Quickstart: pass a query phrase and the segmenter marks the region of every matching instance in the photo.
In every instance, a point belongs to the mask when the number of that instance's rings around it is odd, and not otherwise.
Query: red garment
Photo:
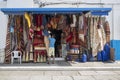
[[[67,36],[66,42],[70,42],[71,41],[73,37],[73,33],[71,32],[68,37]]]
[[[36,20],[36,24],[38,28],[39,25],[39,28],[42,24],[42,15],[37,15]]]
[[[42,36],[42,30],[38,31],[36,31],[36,34]]]

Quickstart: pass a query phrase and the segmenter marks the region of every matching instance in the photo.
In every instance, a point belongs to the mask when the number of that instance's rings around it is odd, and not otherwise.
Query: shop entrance
[[[90,60],[92,56],[93,57],[96,58],[98,52],[102,50],[105,43],[110,41],[110,31],[108,23],[105,18],[106,17],[98,16],[92,16],[92,12],[91,14],[89,13],[88,15],[89,10],[85,9],[88,11],[83,11],[80,13],[76,12],[66,13],[56,13],[53,11],[51,11],[51,14],[45,14],[41,12],[40,14],[34,13],[34,11],[30,12],[32,13],[27,13],[27,11],[22,15],[14,15],[10,14],[8,18],[7,36],[6,39],[6,56],[5,60],[6,62],[10,62],[11,57],[10,56],[10,52],[14,50],[20,50],[22,53],[22,62],[34,62],[32,63],[41,62],[47,62],[47,56],[49,52],[49,38],[52,34],[54,36],[55,40],[56,40],[54,45],[55,51],[54,50],[55,59],[58,60],[64,60],[66,59],[70,61],[80,61],[81,58],[84,53],[87,57],[87,60]],[[76,10],[72,9],[71,10],[75,11]],[[66,9],[66,10],[70,10],[71,9]],[[77,8],[80,10],[82,9]],[[95,10],[94,8],[93,11]]]

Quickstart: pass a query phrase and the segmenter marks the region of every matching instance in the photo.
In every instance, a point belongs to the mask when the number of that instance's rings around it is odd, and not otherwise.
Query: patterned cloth
[[[90,30],[91,28],[90,32],[91,34],[90,39],[91,37],[91,42],[92,54],[93,56],[97,56],[98,49],[99,43],[100,38],[99,37],[97,27],[97,22],[96,18],[93,17],[93,19],[91,19],[91,25]],[[94,23],[92,23],[93,21],[94,19]]]
[[[10,49],[10,34],[9,27],[8,25],[7,30],[6,41],[5,54],[5,63],[10,63],[10,56],[9,58],[11,50]]]

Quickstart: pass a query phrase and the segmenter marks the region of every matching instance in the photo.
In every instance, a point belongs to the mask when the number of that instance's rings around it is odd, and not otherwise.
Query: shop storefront
[[[18,50],[22,52],[22,62],[34,62],[32,63],[41,62],[46,62],[47,60],[47,55],[49,51],[48,49],[49,47],[49,35],[53,35],[56,40],[55,45],[55,57],[59,59],[65,59],[75,61],[81,61],[82,56],[85,55],[87,56],[87,60],[90,61],[92,58],[97,59],[98,53],[104,50],[106,48],[104,47],[106,43],[110,44],[110,30],[108,20],[107,22],[105,18],[111,10],[111,8],[2,8],[1,11],[8,15],[8,19],[7,34],[6,40],[5,59],[5,63],[10,63],[11,61],[11,51]],[[103,57],[107,57],[110,55],[106,54],[107,55]]]

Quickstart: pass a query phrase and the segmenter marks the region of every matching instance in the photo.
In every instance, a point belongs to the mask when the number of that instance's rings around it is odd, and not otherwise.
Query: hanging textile
[[[109,44],[110,40],[110,27],[108,21],[106,21],[104,27],[106,35],[106,42],[108,42]]]
[[[79,35],[78,33],[79,38],[83,43],[84,41],[84,29],[83,31],[84,25],[84,18],[82,14],[80,17],[79,15],[79,20],[78,24],[79,30]]]
[[[14,27],[15,29],[14,20],[14,15],[11,15],[10,28],[10,33],[11,45],[11,50],[12,52],[15,48],[16,43],[15,38]]]
[[[37,23],[38,23],[37,27],[40,27],[42,24],[42,15],[38,15],[37,19]]]
[[[91,19],[88,15],[87,19],[88,21],[87,20],[88,28],[87,36],[88,34],[87,39],[87,44],[88,48],[87,46],[88,50],[90,50],[90,45],[91,47],[90,40],[90,25]]]
[[[106,38],[103,26],[102,21],[101,22],[102,18],[101,17],[97,18],[99,19],[98,22],[98,32],[100,40],[99,41],[100,43],[99,50],[103,50],[103,48],[106,42]]]
[[[5,63],[10,63],[10,59],[11,57],[10,52],[11,54],[10,45],[10,29],[9,28],[10,24],[9,24],[11,20],[10,16],[9,15],[7,28],[6,40],[5,53]]]
[[[83,21],[84,19],[84,26],[83,24],[84,32],[85,37],[87,34],[88,25],[87,24],[87,19],[85,15],[82,17],[84,17]]]
[[[31,19],[29,14],[27,13],[24,14],[26,21],[27,19],[28,26],[30,29],[31,25]]]
[[[76,23],[77,19],[76,20],[76,15],[72,15],[73,23],[69,25],[71,26],[69,27],[76,27]]]
[[[92,44],[91,42],[92,47],[91,45],[92,49],[92,53],[93,57],[97,56],[97,54],[99,43],[99,39],[100,41],[97,28],[97,22],[96,18],[93,18],[93,28],[91,24],[91,32],[92,36],[91,34],[91,38]],[[92,33],[92,32],[93,32],[94,33]]]
[[[79,30],[82,29],[83,29],[84,23],[84,19],[82,18],[84,18],[82,14],[81,16],[79,16],[78,24]]]
[[[42,18],[42,25],[45,27],[47,23],[46,15],[43,15]]]
[[[66,25],[70,25],[71,21],[70,15],[66,15]]]
[[[62,15],[58,17],[59,21],[58,22],[58,28],[60,29],[64,29],[66,26],[66,16]]]

